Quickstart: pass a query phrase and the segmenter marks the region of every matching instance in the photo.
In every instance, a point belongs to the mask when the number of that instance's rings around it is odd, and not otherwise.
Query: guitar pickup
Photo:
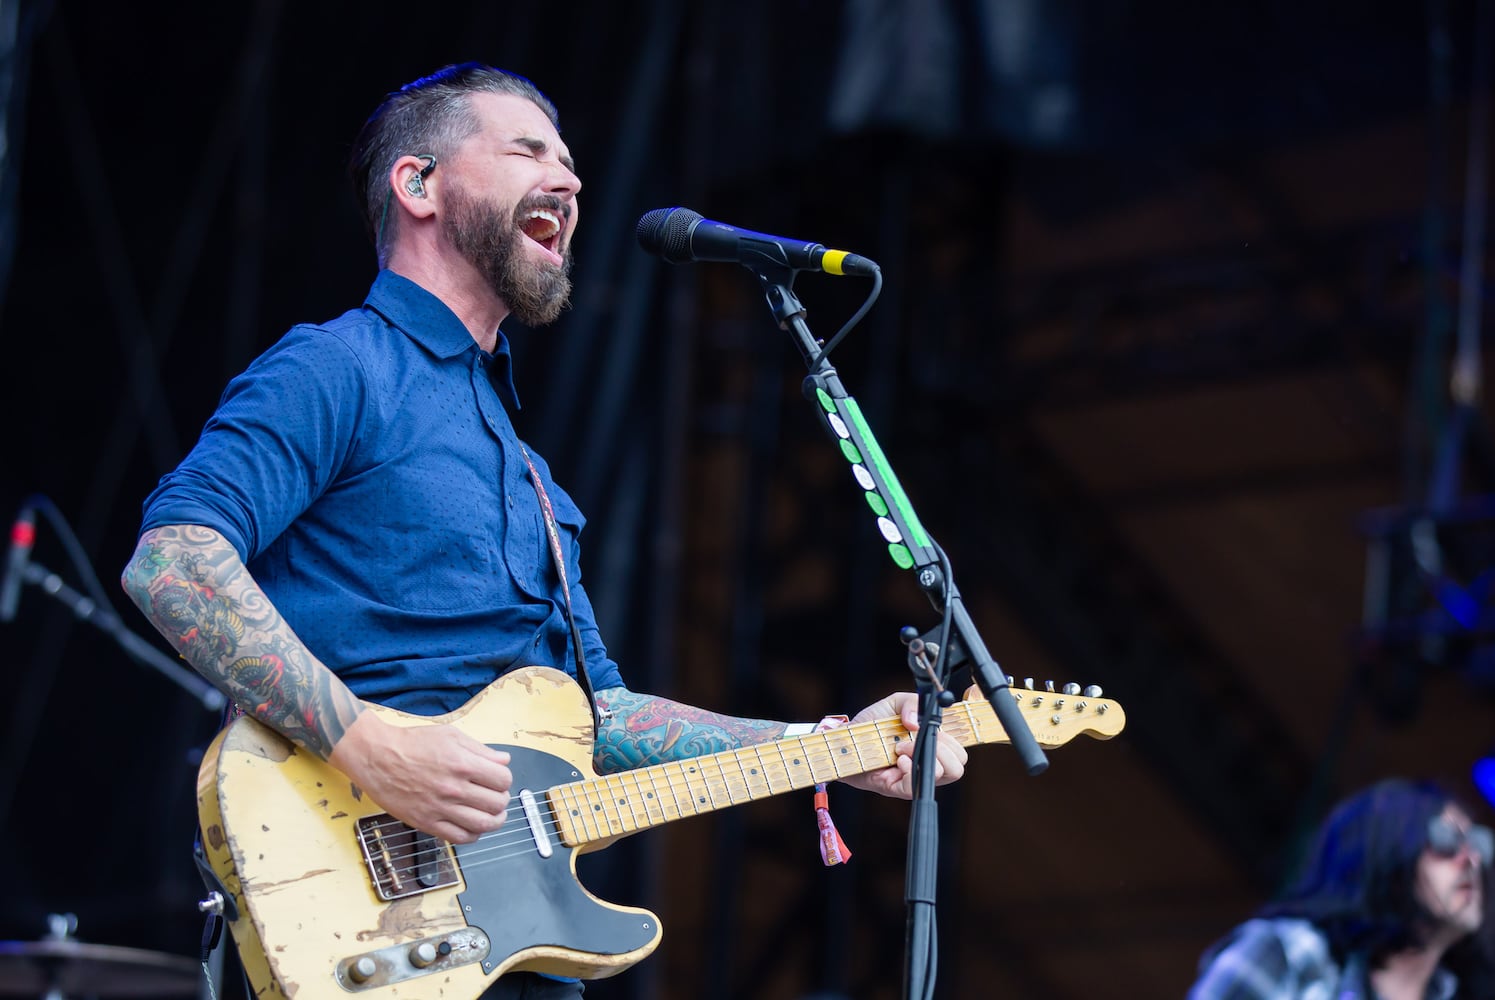
[[[382,900],[389,901],[459,884],[454,856],[448,843],[416,830],[385,813],[357,820],[357,833],[361,850],[376,892]]]

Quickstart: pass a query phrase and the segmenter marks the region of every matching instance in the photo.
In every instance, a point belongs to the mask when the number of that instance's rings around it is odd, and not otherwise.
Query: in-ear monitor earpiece
[[[406,189],[413,197],[425,197],[424,180],[433,171],[437,164],[437,160],[434,154],[420,154],[415,158],[427,161],[424,166],[406,182]]]

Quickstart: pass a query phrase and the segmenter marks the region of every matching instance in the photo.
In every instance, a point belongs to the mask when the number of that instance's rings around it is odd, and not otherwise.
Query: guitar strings
[[[642,822],[637,808],[627,806],[633,826],[629,830],[622,808],[615,809],[620,827],[615,830],[600,802],[595,802],[593,813],[578,812],[573,819],[573,826],[588,840],[638,831],[672,820],[667,805],[673,799],[675,818],[684,818],[738,803],[733,790],[747,793],[743,803],[758,798],[749,786],[752,782],[742,764],[738,764],[742,780],[734,781],[729,768],[717,767],[717,776],[711,776],[702,764],[715,755],[659,765],[669,797],[660,796],[657,808],[644,803]],[[542,830],[566,847],[551,796],[572,800],[572,804],[585,804],[599,797],[596,793],[605,787],[609,797],[632,783],[632,794],[645,793],[642,769],[548,788],[539,820]],[[490,834],[481,835],[474,843],[484,845],[480,850],[469,847],[461,852],[464,870],[535,851],[535,838],[527,822],[517,820]],[[387,868],[396,879],[412,875],[416,870],[442,857],[451,845],[434,837],[431,847],[414,850],[394,849],[401,863]],[[807,744],[799,748],[805,765],[813,768],[835,758],[829,747],[817,750],[815,737],[803,737]],[[412,828],[392,818],[370,828],[381,833],[406,833]],[[694,793],[704,789],[709,805],[702,810]],[[657,794],[661,783],[657,780],[648,781],[649,794]],[[770,794],[777,794],[770,778],[762,778]],[[683,771],[698,772],[702,777],[692,778]],[[726,751],[727,760],[741,751]],[[723,794],[727,800],[724,806],[718,803]],[[784,747],[775,747],[783,758]],[[801,786],[790,785],[785,792]],[[782,765],[790,766],[786,756]],[[767,743],[756,748],[772,747]]]
[[[857,756],[857,766],[847,776],[875,770],[892,763],[893,754],[886,730],[891,729],[896,741],[910,735],[898,719],[880,719],[787,740],[777,740],[679,761],[673,761],[550,787],[536,796],[541,806],[536,822],[544,835],[554,838],[563,848],[640,831],[657,825],[766,797],[754,793],[753,786],[761,782],[768,797],[843,775],[835,760],[849,747]],[[527,816],[524,821],[506,822],[502,829],[482,835],[460,854],[463,871],[535,852],[537,841]],[[963,743],[984,743],[972,700],[948,708],[942,729]],[[397,880],[443,856],[454,844],[432,837],[433,846],[400,853],[401,864],[388,869]],[[787,775],[793,767],[808,767],[811,781],[777,790],[761,754],[775,750]],[[555,807],[557,800],[570,809],[572,830],[583,838],[568,845]],[[745,751],[752,751],[764,773],[755,782],[744,763]],[[388,822],[374,825],[376,831],[414,831],[391,816]],[[603,789],[608,799],[618,792],[625,793],[613,809],[617,823],[608,817]],[[829,762],[834,773],[821,778],[813,770]],[[630,796],[642,794],[642,822]],[[669,798],[659,795],[656,808],[649,804],[661,790],[660,775]],[[797,749],[804,759],[791,764],[787,754]],[[870,766],[862,748],[875,748]],[[745,794],[742,800],[734,798],[734,790]],[[704,789],[705,800],[692,796]],[[592,804],[590,812],[575,807]],[[682,804],[681,790],[691,808]],[[674,802],[674,816],[667,804]],[[718,791],[727,801],[719,802]]]
[[[900,739],[908,733],[897,720],[877,720],[823,733],[797,738],[799,746],[777,741],[555,786],[537,798],[544,803],[539,820],[542,830],[566,847],[552,797],[572,800],[573,827],[589,841],[639,831],[662,823],[765,797],[754,793],[752,786],[761,782],[770,796],[815,783],[813,772],[809,782],[775,791],[772,778],[765,774],[754,782],[741,758],[743,750],[754,751],[762,768],[764,751],[777,751],[782,767],[807,767],[812,771],[828,762],[839,777],[837,745],[855,750],[859,766],[849,773],[860,774],[888,764],[893,756],[882,731],[891,726]],[[533,852],[536,839],[527,822],[515,821],[474,841],[483,847],[462,850],[461,864],[464,870]],[[416,870],[445,855],[451,844],[437,839],[431,847],[398,853],[401,864],[390,869],[396,878],[411,876]],[[618,791],[658,795],[661,775],[669,799],[660,796],[657,808],[643,803],[643,821],[625,793],[616,809],[617,826],[609,819],[597,792],[605,788],[609,798]],[[408,831],[412,828],[392,818],[371,828],[379,832]],[[944,728],[957,738],[970,733],[958,720]],[[788,753],[798,750],[804,763],[790,764]],[[863,748],[877,748],[869,767]],[[576,805],[593,804],[592,813],[574,810]],[[695,793],[705,790],[705,808]],[[666,805],[673,799],[675,816]],[[730,773],[735,762],[738,776]],[[734,791],[745,794],[740,801]]]
[[[537,821],[545,835],[554,837],[564,847],[635,832],[666,822],[737,804],[733,791],[746,794],[742,802],[755,801],[754,784],[743,761],[743,750],[753,750],[762,767],[764,749],[777,750],[783,767],[791,767],[783,742],[800,751],[804,760],[791,766],[810,768],[812,781],[777,790],[767,773],[761,779],[769,796],[807,786],[818,779],[813,769],[829,761],[835,773],[825,779],[842,776],[835,761],[848,747],[856,752],[859,766],[850,773],[861,774],[892,762],[884,730],[890,728],[899,740],[909,734],[897,719],[883,719],[803,737],[793,741],[774,741],[556,786],[542,792],[542,809]],[[536,837],[527,819],[480,836],[474,843],[485,846],[460,852],[463,870],[527,854],[536,849]],[[942,728],[957,739],[980,742],[979,727],[968,703],[962,703]],[[392,869],[396,877],[409,875],[453,846],[437,839],[432,847],[401,854],[402,865]],[[646,776],[649,790],[643,802],[643,822],[628,793],[617,803],[621,808],[614,808],[616,824],[608,816],[598,791],[605,788],[609,797],[619,791],[636,794],[645,792]],[[585,838],[568,846],[562,833],[562,822],[555,811],[555,800],[572,807],[572,829]],[[678,793],[683,789],[690,795],[704,789],[706,800],[696,799],[687,812]],[[659,796],[658,821],[647,801],[660,791],[659,774],[670,799]],[[875,763],[869,767],[862,747],[871,745],[870,736],[876,741]],[[410,829],[392,818],[386,826]],[[673,818],[666,804],[672,799],[675,807]],[[573,807],[592,804],[591,813]],[[718,803],[718,792],[725,794],[726,804]],[[730,773],[734,762],[741,781]]]

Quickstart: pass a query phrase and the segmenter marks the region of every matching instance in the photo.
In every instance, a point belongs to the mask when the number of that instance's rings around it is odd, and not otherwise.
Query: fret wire
[[[755,744],[752,748],[755,757],[757,761],[757,769],[769,797],[775,795],[769,770],[763,759],[762,750],[762,744]]]
[[[555,820],[558,835],[564,843],[567,839],[567,831],[565,814],[563,801],[564,797],[563,786],[555,786],[545,791],[544,797],[548,802],[551,813]],[[574,840],[575,835],[573,829],[569,836]]]
[[[791,764],[789,758],[785,757],[784,748],[785,743],[793,744],[799,748],[802,757],[808,755],[804,755],[804,743],[803,738],[793,738],[795,739],[774,741],[779,751],[780,756],[784,763],[786,775],[788,779],[788,787],[786,791],[796,787],[793,771],[795,765]]]
[[[669,775],[669,765],[666,765],[666,769],[661,772],[666,775],[672,799],[674,800],[676,806],[678,817],[684,819],[685,813],[680,801],[674,780]],[[673,765],[675,769],[679,770],[681,766],[677,763]],[[688,780],[686,783],[688,790]]]
[[[740,771],[740,764],[736,759],[737,751],[733,750],[722,754],[714,755],[714,760],[726,789],[730,805],[735,805],[742,801],[747,801],[746,796],[741,800],[736,799],[736,779],[729,772],[727,762],[737,763]]]
[[[727,799],[727,807],[735,804],[729,779],[728,779],[717,755],[711,755],[701,758],[700,772],[703,780],[707,785],[708,795],[715,809],[717,801],[711,791],[712,780],[709,776],[707,770],[708,764],[714,768]]]
[[[652,790],[656,793],[656,799],[659,803],[662,815],[668,819],[668,805],[665,799],[658,794],[659,790],[659,785],[658,780],[662,772],[651,768],[650,771],[650,781]],[[666,787],[670,789],[671,799],[675,798],[672,786],[667,782]],[[679,814],[678,802],[676,802],[676,818]]]
[[[602,782],[593,779],[580,782],[578,788],[581,793],[589,815],[598,826],[598,837],[606,837],[611,831],[611,826],[606,815],[605,809],[607,798]]]
[[[609,836],[612,832],[612,825],[607,816],[607,808],[610,803],[605,793],[605,786],[602,790],[604,794],[598,795],[597,781],[588,782],[591,787],[586,789],[588,803],[591,807],[591,814],[597,819],[602,836]]]
[[[613,785],[615,796],[622,796],[617,800],[621,806],[626,806],[628,810],[628,815],[625,821],[625,830],[633,833],[645,827],[639,823],[637,811],[634,806],[634,793],[628,787],[627,771],[606,776]],[[620,820],[623,819],[620,808]]]
[[[860,748],[859,741],[853,736],[851,743],[853,749],[857,757],[859,771],[864,774],[871,769],[867,765]]]
[[[631,776],[634,783],[634,795],[638,795],[644,808],[644,821],[642,825],[638,820],[638,813],[634,811],[634,804],[629,799],[628,812],[634,814],[634,827],[641,831],[645,827],[653,827],[653,821],[649,817],[649,800],[643,797],[643,788],[638,781],[638,771],[622,771],[623,780],[628,780]]]
[[[834,745],[832,744],[831,737],[834,730],[828,730],[818,734],[825,744],[832,773],[828,779],[821,780],[832,780],[841,777],[839,766],[837,764],[837,756]],[[814,766],[812,763],[812,774]]]
[[[609,816],[610,809],[617,815],[609,785],[610,778],[605,776],[599,779],[593,779],[587,782],[589,795],[593,800],[593,812],[599,819],[608,836],[620,831],[615,827],[621,827],[620,815],[616,823]]]
[[[731,753],[731,759],[735,763],[742,782],[745,800],[751,802],[754,798],[748,770],[743,763],[743,758],[747,752],[747,748],[742,748]]]
[[[561,787],[562,805],[572,829],[572,834],[578,844],[585,841],[589,838],[584,826],[584,817],[576,802],[576,789],[570,785]]]
[[[639,798],[644,810],[645,821],[644,826],[651,827],[655,825],[649,810],[649,797],[644,791],[638,770],[621,772],[630,777],[634,784],[635,793]]]
[[[718,808],[716,804],[715,799],[711,792],[710,783],[706,780],[704,772],[700,764],[698,763],[693,765],[692,770],[699,775],[699,782],[704,788],[708,802],[708,809],[705,811],[714,811]],[[699,809],[699,798],[693,793],[693,801],[696,805],[698,813],[702,810]]]
[[[583,790],[575,785],[570,785],[569,790],[570,794],[568,804],[573,823],[578,827],[578,838],[586,842],[597,838],[591,824],[591,818],[585,806],[585,799]]]
[[[734,750],[723,755],[719,754],[714,757],[716,765],[726,789],[730,804],[734,805],[748,801],[748,797],[738,784],[738,779],[742,772],[737,757],[738,751]],[[729,763],[738,765],[738,775],[732,774],[728,766]]]
[[[612,787],[613,776],[605,776],[601,782],[606,793],[606,798],[602,803],[602,818],[607,823],[609,834],[627,832],[620,809],[618,810]],[[607,820],[607,813],[610,808],[617,819],[616,832],[611,821]]]

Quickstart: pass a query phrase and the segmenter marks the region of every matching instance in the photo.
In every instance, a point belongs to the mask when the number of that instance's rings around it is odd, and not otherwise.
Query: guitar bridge
[[[412,828],[386,813],[360,819],[357,824],[359,842],[374,888],[381,899],[388,901],[458,884],[459,880],[454,857],[449,843]]]

